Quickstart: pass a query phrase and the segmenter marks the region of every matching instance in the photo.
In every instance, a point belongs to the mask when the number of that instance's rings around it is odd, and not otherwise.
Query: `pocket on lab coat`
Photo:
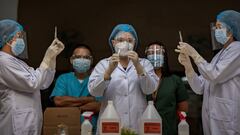
[[[212,107],[213,107],[210,115],[213,119],[219,120],[227,122],[233,121],[234,115],[234,101],[227,99],[223,98],[215,97],[215,100]]]
[[[37,129],[38,124],[37,121],[37,117],[32,108],[25,108],[23,109],[18,109],[13,112],[13,117],[12,115],[13,119],[12,118],[13,122],[13,130],[14,134],[18,135],[22,135],[35,134],[36,131],[37,133],[38,127]]]

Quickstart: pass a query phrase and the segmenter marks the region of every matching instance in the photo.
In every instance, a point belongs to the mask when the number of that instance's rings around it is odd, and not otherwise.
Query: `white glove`
[[[131,61],[132,59],[133,64],[135,67],[138,75],[144,75],[144,73],[145,73],[143,68],[139,61],[139,59],[138,54],[134,51],[129,51],[128,53],[128,57]]]
[[[105,71],[104,76],[104,80],[110,80],[110,77],[115,68],[118,66],[119,58],[119,54],[115,53],[110,57],[108,69]]]
[[[192,46],[188,44],[183,42],[179,42],[179,45],[176,47],[179,49],[175,49],[175,53],[176,52],[182,53],[191,57],[192,57],[192,58],[197,65],[205,60],[199,55],[199,54]]]
[[[40,66],[41,68],[48,69],[46,68],[55,69],[56,67],[56,59],[57,55],[61,53],[64,48],[64,44],[56,38],[57,39],[54,39],[52,43],[48,48],[46,52],[42,62]]]
[[[187,54],[180,53],[178,57],[178,59],[179,63],[183,65],[185,69],[185,73],[187,77],[188,78],[192,78],[195,72],[192,66],[189,56],[185,55]]]

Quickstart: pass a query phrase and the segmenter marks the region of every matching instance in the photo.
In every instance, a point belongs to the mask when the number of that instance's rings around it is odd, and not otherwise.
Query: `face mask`
[[[227,37],[227,30],[225,29],[215,29],[215,37],[217,41],[218,42],[222,44],[222,45],[226,44],[229,39],[229,37]]]
[[[73,68],[79,73],[83,73],[87,72],[90,68],[91,62],[91,60],[82,58],[76,58],[75,60],[74,58],[72,65],[73,63]]]
[[[156,55],[148,55],[147,58],[151,63],[154,67],[155,68],[163,67],[164,61],[164,55],[158,54]]]
[[[122,42],[120,42],[116,44],[114,48],[115,48],[115,52],[120,54],[118,55],[120,56],[127,56],[128,55],[128,51],[132,51],[133,49],[134,44],[133,46],[133,44],[126,41]]]
[[[15,43],[11,45],[11,49],[12,53],[16,56],[18,56],[23,52],[25,48],[25,44],[23,39],[21,38],[17,38],[15,42],[13,42]]]

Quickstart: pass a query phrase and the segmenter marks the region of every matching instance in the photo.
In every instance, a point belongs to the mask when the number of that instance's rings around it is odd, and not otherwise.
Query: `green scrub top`
[[[163,135],[177,135],[178,116],[177,113],[177,105],[179,102],[186,101],[188,98],[188,94],[183,82],[182,81],[179,76],[174,75],[170,75],[172,76],[164,77],[163,77],[158,88],[158,90],[155,102],[154,103],[155,106],[162,119],[163,126],[162,124]],[[149,100],[153,100],[152,95],[148,95],[147,98]]]

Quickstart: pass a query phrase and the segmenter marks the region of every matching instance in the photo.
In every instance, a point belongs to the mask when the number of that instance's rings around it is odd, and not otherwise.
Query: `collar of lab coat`
[[[134,65],[133,64],[131,60],[130,59],[128,65],[126,69],[126,71],[120,63],[119,61],[118,66],[118,67],[121,71],[126,72],[127,72],[132,68],[133,68]]]

